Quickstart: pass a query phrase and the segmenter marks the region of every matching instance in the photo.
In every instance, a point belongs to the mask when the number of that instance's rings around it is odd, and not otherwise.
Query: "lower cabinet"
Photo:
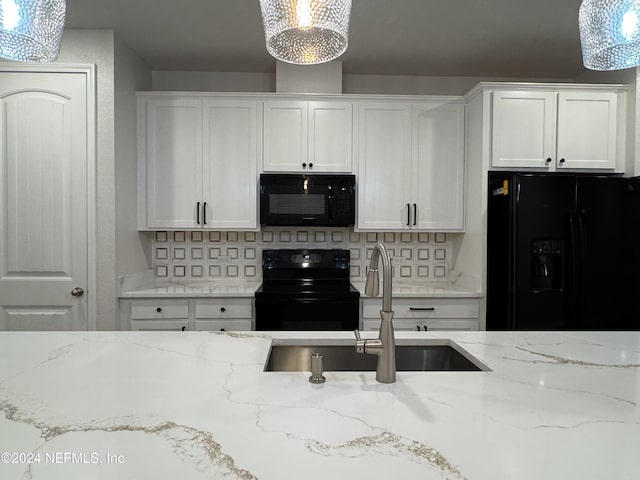
[[[253,299],[241,298],[215,298],[217,299],[195,300],[195,331],[247,331],[252,330],[253,320]]]
[[[393,323],[395,331],[424,331],[479,330],[479,299],[471,298],[395,298],[392,305],[394,313]],[[380,325],[381,298],[363,298],[361,307],[362,317],[362,330],[378,330]]]
[[[129,302],[128,306],[129,316],[129,326],[130,330],[161,331],[184,331],[190,329],[189,312],[188,300],[152,299],[142,299]]]
[[[249,331],[253,329],[254,321],[254,314],[253,297],[230,297],[226,298],[188,299],[183,298],[153,299],[120,299],[120,306],[123,329],[142,331]]]

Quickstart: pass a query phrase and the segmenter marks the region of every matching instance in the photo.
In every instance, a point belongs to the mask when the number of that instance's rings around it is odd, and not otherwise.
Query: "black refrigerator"
[[[487,330],[640,330],[640,178],[501,173],[492,171],[489,176],[487,259]]]

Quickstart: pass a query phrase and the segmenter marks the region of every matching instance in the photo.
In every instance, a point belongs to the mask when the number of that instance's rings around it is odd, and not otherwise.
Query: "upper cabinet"
[[[281,100],[264,102],[263,151],[263,172],[338,172],[351,173],[353,168],[353,103],[340,101],[316,101]]]
[[[623,102],[619,101],[619,93],[615,92],[584,90],[573,88],[565,90],[543,89],[494,90],[491,94],[491,156],[491,167],[495,169],[534,169],[546,171],[577,170],[592,170],[613,171],[623,162],[624,142],[624,120],[620,108],[624,109]]]
[[[359,104],[358,126],[358,208],[357,229],[366,230],[464,231],[464,106],[461,102],[432,100],[421,102],[363,102]]]
[[[257,229],[257,187],[259,102],[251,100],[198,97],[190,95],[139,95],[139,133],[138,137],[139,171],[139,229]]]

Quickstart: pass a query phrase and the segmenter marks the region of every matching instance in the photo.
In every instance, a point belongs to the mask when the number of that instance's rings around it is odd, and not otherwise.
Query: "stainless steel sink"
[[[323,355],[324,372],[337,371],[375,371],[377,364],[377,356],[357,354],[355,346],[352,342],[348,344],[280,344],[272,345],[267,358],[264,371],[271,372],[277,371],[281,372],[310,371],[310,361],[312,353],[318,353]],[[429,343],[413,344],[396,344],[396,363],[397,371],[487,371],[491,369],[454,343],[446,341],[434,341]]]

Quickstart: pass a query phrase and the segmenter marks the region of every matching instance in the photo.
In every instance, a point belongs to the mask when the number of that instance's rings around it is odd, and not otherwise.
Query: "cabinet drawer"
[[[187,300],[182,301],[150,300],[136,300],[131,303],[131,320],[142,319],[188,319],[189,315]]]
[[[130,323],[130,330],[135,331],[184,331],[189,330],[188,320],[172,320],[168,319],[166,320],[132,320]]]
[[[248,319],[242,319],[240,320],[196,320],[195,325],[196,331],[252,331],[252,322]]]
[[[394,319],[418,319],[441,318],[477,318],[479,314],[479,305],[477,300],[464,299],[450,300],[435,299],[431,300],[427,299],[417,299],[413,300],[405,299],[393,301]],[[374,301],[363,300],[363,319],[380,318],[381,301]]]
[[[197,300],[195,306],[195,316],[199,319],[216,319],[237,318],[252,319],[252,299],[242,298],[220,298],[212,300]]]
[[[393,319],[394,331],[475,331],[479,330],[479,321],[476,319],[449,319],[425,320]],[[362,330],[367,331],[377,331],[380,327],[380,320],[363,320],[362,325]]]

